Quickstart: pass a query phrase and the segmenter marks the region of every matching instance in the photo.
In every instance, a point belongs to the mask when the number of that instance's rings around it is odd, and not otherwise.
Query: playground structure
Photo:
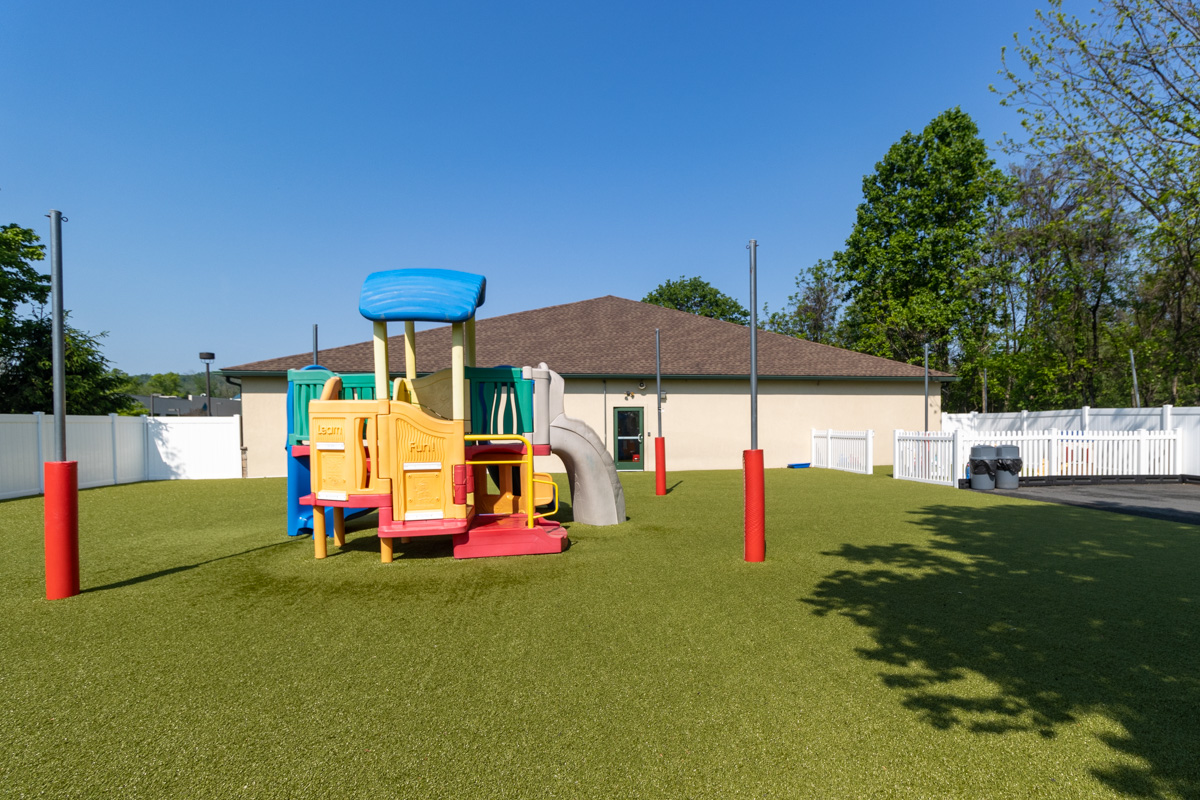
[[[413,269],[372,273],[363,284],[359,311],[373,322],[375,374],[337,375],[316,365],[288,372],[288,494],[289,536],[312,532],[317,559],[326,556],[326,514],[332,510],[334,543],[344,545],[344,519],[376,510],[382,562],[392,561],[394,539],[450,534],[455,558],[562,552],[567,538],[563,526],[550,518],[558,508],[557,488],[549,475],[534,472],[534,455],[558,455],[567,470],[575,521],[591,525],[615,525],[625,520],[623,491],[607,449],[588,426],[563,414],[563,378],[542,363],[536,367],[476,367],[475,312],[484,303],[486,282],[482,276],[447,270]],[[415,322],[450,322],[452,338],[451,368],[417,377]],[[404,321],[404,375],[394,377],[388,372],[388,321]]]

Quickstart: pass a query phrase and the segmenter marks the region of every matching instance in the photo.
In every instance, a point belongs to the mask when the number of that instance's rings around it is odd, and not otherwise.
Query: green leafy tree
[[[38,243],[40,238],[31,230],[10,224],[0,227],[0,321],[7,323],[15,321],[17,308],[26,303],[41,304],[47,300],[50,291],[49,276],[38,273],[31,264],[44,258],[44,246]]]
[[[68,415],[95,415],[133,411],[138,406],[129,394],[135,389],[135,382],[125,373],[110,368],[101,351],[99,339],[66,324],[65,329],[65,400]],[[15,327],[15,334],[20,345],[17,355],[4,364],[0,372],[0,408],[6,413],[50,412],[53,406],[52,322],[48,314],[19,321]]]
[[[989,347],[976,366],[990,370],[990,410],[1040,409],[1084,405],[1123,404],[1117,396],[1127,360],[1122,321],[1129,297],[1133,223],[1121,204],[1118,187],[1099,179],[1085,182],[1075,179],[1075,165],[1061,161],[1012,168],[1013,203],[998,218],[992,236],[989,304],[994,312]],[[979,375],[962,372],[956,389],[978,398]]]
[[[181,377],[178,373],[170,372],[151,375],[145,385],[146,393],[171,396],[180,396],[185,394]]]
[[[18,354],[20,343],[17,328],[20,321],[18,311],[23,305],[44,303],[50,294],[49,276],[38,273],[31,264],[44,258],[44,246],[40,245],[38,237],[32,230],[13,225],[0,226],[0,369]]]
[[[823,259],[800,273],[796,279],[797,292],[789,296],[786,307],[781,311],[771,312],[766,303],[763,309],[764,328],[775,332],[824,344],[836,344],[838,340],[837,332],[838,314],[844,289],[835,278],[835,267],[831,261]]]
[[[847,343],[858,350],[915,364],[923,358],[923,344],[931,344],[934,365],[949,369],[956,346],[965,342],[955,334],[973,327],[969,320],[980,311],[973,302],[986,276],[979,273],[987,243],[985,233],[991,207],[1002,200],[1003,176],[992,161],[971,117],[956,107],[940,114],[919,133],[906,132],[863,181],[863,200],[844,250],[835,254],[836,278],[848,286]]]
[[[27,413],[53,410],[52,346],[52,320],[39,310],[49,297],[50,288],[48,276],[38,273],[32,264],[44,258],[44,247],[32,230],[13,225],[0,226],[0,413]],[[128,411],[136,405],[128,395],[135,383],[126,375],[110,368],[100,349],[99,338],[66,325],[65,334],[66,405],[69,414],[103,414]],[[29,305],[34,310],[23,316],[20,310]]]
[[[676,281],[670,279],[642,298],[643,302],[676,309],[690,313],[743,325],[749,324],[749,311],[735,299],[721,292],[699,277],[689,278],[682,276]]]
[[[1142,220],[1137,252],[1142,266],[1138,280],[1135,319],[1146,354],[1156,360],[1144,370],[1149,386],[1170,402],[1195,402],[1200,396],[1200,131],[1200,9],[1189,0],[1100,0],[1085,20],[1064,12],[1062,0],[1048,0],[1048,10],[1037,12],[1037,24],[1024,42],[1016,36],[1015,67],[1006,60],[1003,72],[1009,86],[1002,102],[1018,109],[1028,140],[1009,143],[1010,149],[1050,160],[1067,156],[1079,169],[1079,180],[1102,179],[1116,187]]]

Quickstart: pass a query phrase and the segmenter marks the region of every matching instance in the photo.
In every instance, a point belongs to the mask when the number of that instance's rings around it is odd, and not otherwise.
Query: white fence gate
[[[835,469],[871,475],[873,466],[873,430],[861,431],[812,430],[812,441],[811,445],[812,463],[814,467]]]
[[[150,480],[241,478],[240,417],[122,417],[114,414],[106,416],[67,416],[67,459],[77,461],[80,489]],[[25,415],[0,414],[0,500],[43,493],[43,462],[54,458],[54,416],[40,413]]]
[[[962,470],[958,463],[959,445],[959,433],[915,432],[894,430],[893,478],[955,486]]]

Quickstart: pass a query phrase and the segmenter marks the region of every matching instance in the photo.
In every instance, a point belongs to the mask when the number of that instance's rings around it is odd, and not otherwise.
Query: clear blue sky
[[[0,72],[5,100],[0,117],[0,220],[34,228],[48,239],[48,209],[64,211],[65,299],[76,327],[109,332],[103,349],[115,366],[131,373],[202,370],[196,353],[211,349],[224,366],[310,350],[312,323],[319,323],[323,348],[367,340],[371,327],[357,314],[357,295],[364,275],[383,268],[442,267],[483,273],[490,284],[481,318],[611,294],[638,299],[664,280],[697,274],[746,304],[749,298],[746,241],[759,240],[759,301],[783,306],[799,270],[842,247],[861,197],[861,180],[894,141],[955,104],[972,115],[992,148],[1004,132],[1018,133],[1018,118],[991,93],[1003,46],[1033,23],[1036,0],[864,0],[852,3],[796,2],[262,2],[146,3],[13,0],[4,7]]]

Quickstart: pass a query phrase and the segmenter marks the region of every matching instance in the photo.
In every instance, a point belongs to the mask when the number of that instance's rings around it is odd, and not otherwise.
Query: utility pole
[[[1134,352],[1130,347],[1129,352],[1131,362],[1132,378],[1132,390],[1134,407],[1140,409],[1140,399]]]
[[[926,342],[924,346],[924,429],[927,433],[929,429],[929,346]]]

